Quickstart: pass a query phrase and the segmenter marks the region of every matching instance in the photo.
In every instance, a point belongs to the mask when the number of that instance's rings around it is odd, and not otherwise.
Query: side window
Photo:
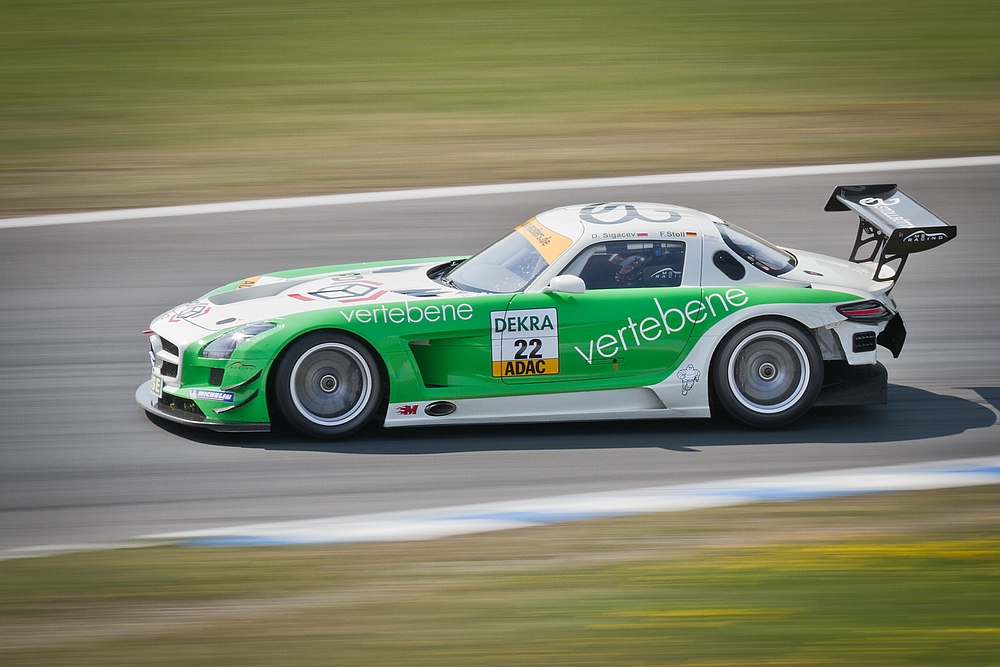
[[[568,265],[562,274],[575,275],[583,279],[588,290],[642,287],[672,287],[681,285],[686,243],[678,241],[614,241],[593,245],[586,249]]]

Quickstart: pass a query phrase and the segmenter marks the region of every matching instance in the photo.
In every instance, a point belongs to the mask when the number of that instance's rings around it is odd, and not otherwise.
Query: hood
[[[850,288],[867,292],[879,292],[888,289],[893,284],[889,282],[877,282],[872,280],[876,263],[856,263],[824,255],[797,250],[789,249],[799,262],[790,272],[782,274],[781,278],[825,286]]]
[[[340,267],[324,267],[256,276],[211,292],[197,301],[185,303],[160,317],[171,322],[183,321],[207,331],[219,331],[246,323],[281,317],[300,312],[364,304],[372,305],[465,294],[427,278],[428,270],[441,264],[442,259],[412,261],[398,264]]]

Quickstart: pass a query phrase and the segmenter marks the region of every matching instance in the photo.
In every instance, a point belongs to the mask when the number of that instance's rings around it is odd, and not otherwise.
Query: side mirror
[[[553,293],[582,294],[586,292],[586,285],[583,279],[578,276],[572,275],[558,275],[553,278],[547,287],[543,289],[543,293]]]

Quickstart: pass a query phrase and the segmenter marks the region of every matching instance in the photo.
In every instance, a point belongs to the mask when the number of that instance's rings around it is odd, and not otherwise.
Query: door
[[[580,276],[588,286],[585,294],[576,295],[557,293],[523,293],[515,295],[506,311],[491,313],[491,332],[494,375],[511,384],[577,381],[598,385],[621,386],[620,379],[667,372],[683,353],[695,324],[701,321],[701,291],[698,285],[686,285],[684,279],[686,247],[685,241],[614,241],[595,244],[581,252],[562,272]]]

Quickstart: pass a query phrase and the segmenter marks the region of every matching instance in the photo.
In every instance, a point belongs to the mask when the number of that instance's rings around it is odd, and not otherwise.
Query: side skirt
[[[388,406],[385,422],[386,427],[444,424],[526,423],[569,421],[596,421],[642,419],[667,419],[711,416],[708,405],[688,407],[667,408],[652,389],[643,387],[629,389],[547,394],[489,398],[424,401],[412,403],[393,403]]]

